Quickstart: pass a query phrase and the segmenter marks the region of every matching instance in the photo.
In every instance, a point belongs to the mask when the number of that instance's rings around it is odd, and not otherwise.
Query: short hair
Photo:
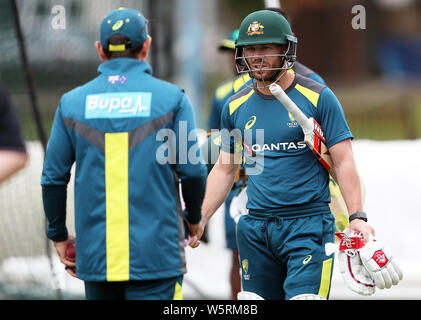
[[[133,47],[131,45],[129,38],[121,34],[116,34],[112,36],[108,39],[108,44],[115,45],[125,45],[125,50],[123,51],[110,51],[108,47],[107,48],[103,48],[104,52],[108,59],[121,58],[131,58],[136,59],[141,51],[143,47],[143,44]]]

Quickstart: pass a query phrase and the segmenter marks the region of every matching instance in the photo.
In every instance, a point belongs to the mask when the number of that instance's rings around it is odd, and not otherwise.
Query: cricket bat
[[[272,83],[269,87],[271,92],[282,104],[295,119],[302,128],[304,135],[304,141],[321,163],[326,170],[328,171],[335,181],[337,181],[333,167],[333,163],[331,159],[321,126],[317,122],[314,118],[308,118],[288,96],[279,85]]]

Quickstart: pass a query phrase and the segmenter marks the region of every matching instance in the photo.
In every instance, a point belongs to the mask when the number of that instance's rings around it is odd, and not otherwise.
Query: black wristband
[[[358,219],[365,220],[363,221],[367,222],[367,217],[366,213],[361,211],[358,211],[354,213],[349,216],[349,222],[353,221],[352,220]]]

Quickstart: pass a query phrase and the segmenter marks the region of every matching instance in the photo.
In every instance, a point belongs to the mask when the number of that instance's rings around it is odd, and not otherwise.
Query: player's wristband
[[[367,217],[366,213],[361,211],[358,211],[354,213],[349,216],[349,222],[353,221],[352,220],[358,219],[365,220],[363,221],[367,222]]]

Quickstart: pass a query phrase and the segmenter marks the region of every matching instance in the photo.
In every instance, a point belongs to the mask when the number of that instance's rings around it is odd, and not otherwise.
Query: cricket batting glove
[[[338,263],[342,278],[349,289],[358,294],[366,296],[369,296],[375,293],[375,286],[374,279],[362,263],[358,250],[364,246],[361,237],[356,235],[349,235],[349,229],[347,229],[342,233],[336,233],[336,236],[340,239],[339,243],[329,243],[325,245],[326,253],[328,256],[335,252],[337,252]]]
[[[358,251],[363,264],[374,280],[376,286],[380,289],[389,288],[393,285],[397,285],[403,278],[403,272],[390,252],[386,247],[385,249],[383,242],[377,240],[373,237]]]
[[[243,215],[244,215],[248,214],[248,210],[246,206],[248,199],[246,189],[247,191],[247,187],[244,187],[238,195],[234,196],[231,202],[229,210],[230,210],[230,215],[235,222],[236,223],[238,223],[239,218]]]
[[[384,248],[384,243],[371,237],[368,243],[364,245],[360,234],[354,234],[349,235],[349,231],[347,228],[344,233],[335,233],[341,239],[338,244],[330,243],[326,245],[326,254],[329,255],[333,252],[338,252],[339,265],[342,277],[349,288],[356,293],[363,295],[370,295],[374,294],[376,285],[380,289],[389,288],[393,285],[397,285],[399,281],[404,277],[401,269],[388,250]]]

